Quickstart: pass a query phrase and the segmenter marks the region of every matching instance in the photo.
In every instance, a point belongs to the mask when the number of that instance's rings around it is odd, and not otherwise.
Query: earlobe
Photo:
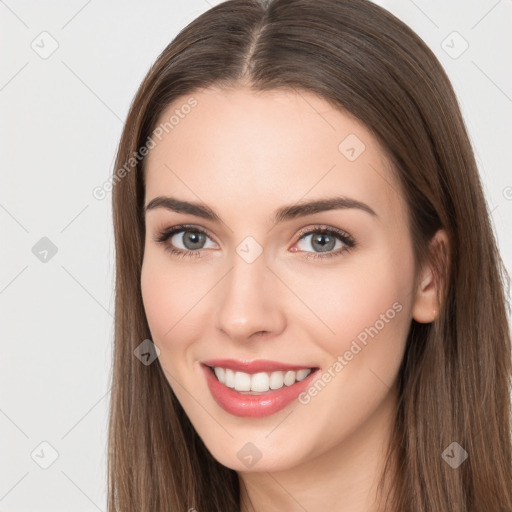
[[[416,291],[413,305],[412,314],[413,318],[418,322],[423,323],[429,323],[434,321],[438,316],[440,309],[439,299],[441,290],[443,276],[446,276],[446,270],[448,250],[448,238],[444,230],[439,230],[434,236],[429,244],[430,250],[430,255],[422,271]]]
[[[437,316],[437,312],[439,308],[437,296],[437,292],[433,273],[431,269],[427,268],[424,273],[416,291],[412,314],[413,318],[418,322],[423,323],[429,323],[434,321]]]

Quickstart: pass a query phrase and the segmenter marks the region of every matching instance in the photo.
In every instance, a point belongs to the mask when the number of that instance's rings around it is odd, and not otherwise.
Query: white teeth
[[[235,387],[234,385],[235,390],[240,391],[250,391],[251,389],[251,376],[248,374],[243,372],[239,372],[237,371],[235,375]]]
[[[215,367],[214,372],[218,380],[223,384],[230,388],[243,392],[265,392],[271,390],[281,389],[284,385],[289,386],[293,385],[296,381],[300,381],[304,379],[311,373],[311,369],[303,369],[296,371],[290,371],[261,372],[253,374],[238,371],[234,372],[233,370],[219,367]]]
[[[251,391],[262,392],[268,391],[269,389],[270,378],[268,374],[264,372],[260,372],[252,375],[251,378]]]
[[[300,369],[302,370],[298,370],[297,373],[296,377],[297,381],[300,381],[307,377],[311,371],[312,370],[304,369]]]
[[[286,386],[290,386],[294,384],[295,382],[296,372],[294,371],[287,371],[284,377],[284,383]]]
[[[284,375],[282,371],[275,371],[277,372],[272,372],[270,376],[270,389],[274,389],[273,390],[282,388],[284,384]]]
[[[214,372],[220,382],[225,382],[225,369],[220,367],[215,367]]]
[[[230,388],[234,388],[235,386],[235,373],[230,369],[225,369],[225,380],[224,384],[228,387]],[[221,383],[223,381],[219,379]]]

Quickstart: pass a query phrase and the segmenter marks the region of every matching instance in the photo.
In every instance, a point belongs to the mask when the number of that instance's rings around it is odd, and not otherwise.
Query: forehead
[[[399,189],[399,185],[381,146],[365,125],[352,116],[310,92],[277,90],[258,92],[245,88],[223,90],[211,88],[178,98],[163,111],[152,137],[155,144],[146,158],[146,203],[153,197],[167,194],[193,201],[202,200],[219,211],[232,207],[254,204],[266,212],[288,202],[334,195],[342,195],[370,203],[374,210],[393,215],[402,214],[405,207]]]

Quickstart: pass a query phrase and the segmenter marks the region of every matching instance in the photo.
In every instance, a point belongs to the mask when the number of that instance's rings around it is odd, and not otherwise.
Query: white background
[[[0,367],[0,512],[35,511],[105,511],[105,454],[113,321],[113,267],[114,257],[110,195],[101,201],[94,198],[91,190],[107,181],[112,172],[115,152],[129,105],[149,66],[180,29],[215,3],[203,0],[150,2],[118,0],[28,1],[0,0],[0,45],[1,161],[0,218],[2,238],[0,249],[1,358]],[[436,53],[455,86],[472,139],[505,264],[512,269],[512,248],[510,236],[512,205],[512,79],[510,35],[512,4],[509,0],[450,1],[412,0],[378,1],[413,28]],[[57,247],[57,253],[44,264],[31,250],[45,236]],[[58,49],[45,60],[31,47],[50,49],[55,39]],[[459,58],[450,57],[461,50],[464,42],[451,33],[456,30],[470,46]],[[39,466],[52,462],[52,449],[59,455],[46,470]]]

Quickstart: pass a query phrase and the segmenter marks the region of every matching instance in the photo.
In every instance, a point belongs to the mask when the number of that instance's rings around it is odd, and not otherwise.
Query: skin
[[[237,471],[243,485],[241,511],[316,511],[377,512],[377,485],[394,418],[397,376],[412,318],[429,323],[436,317],[436,288],[430,267],[416,268],[405,201],[382,148],[363,124],[311,93],[286,91],[254,92],[242,86],[231,90],[205,89],[193,95],[198,104],[151,150],[146,162],[146,206],[154,197],[164,195],[206,204],[224,220],[220,223],[158,207],[146,212],[146,237],[141,282],[144,305],[153,340],[160,351],[159,361],[171,386],[206,447],[220,463]],[[262,418],[241,418],[229,414],[215,402],[208,389],[199,361],[212,358],[267,359],[318,367],[325,371],[350,348],[352,341],[397,303],[402,309],[305,405],[295,401],[278,413]],[[353,208],[321,212],[272,225],[271,215],[276,208],[301,201],[330,197],[337,193],[369,205],[377,215]],[[176,257],[165,250],[165,244],[154,240],[164,229],[184,223],[208,231],[200,257]],[[307,255],[323,254],[309,235],[299,242],[301,232],[318,224],[343,230],[356,239],[356,246],[331,258],[307,259]],[[235,250],[248,235],[256,239],[263,252],[253,263],[247,263]],[[350,134],[354,134],[365,144],[365,150],[352,162],[337,147]],[[236,454],[249,441],[261,452],[261,459],[249,469]],[[189,98],[178,98],[161,116],[164,121]],[[181,232],[166,242],[186,251]],[[331,254],[345,245],[338,240]],[[446,240],[443,231],[435,237]]]

